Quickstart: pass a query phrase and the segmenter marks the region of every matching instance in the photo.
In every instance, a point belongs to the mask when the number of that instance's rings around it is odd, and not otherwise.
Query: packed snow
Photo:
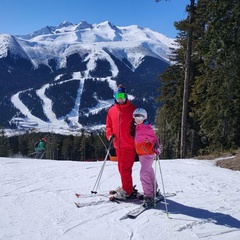
[[[197,160],[193,159],[161,160],[155,164],[158,182],[163,193],[161,177],[162,176],[166,193],[176,193],[176,196],[167,198],[169,217],[167,217],[165,204],[161,203],[139,215],[136,219],[123,218],[127,212],[140,206],[133,203],[118,203],[108,201],[108,191],[121,185],[117,168],[117,162],[110,161],[106,162],[101,180],[96,194],[91,194],[102,166],[104,162],[84,162],[44,160],[17,158],[0,158],[0,204],[1,208],[0,227],[0,240],[7,240],[121,240],[125,239],[138,240],[191,240],[196,239],[219,240],[225,239],[232,240],[238,240],[240,236],[240,172],[216,167],[213,160]],[[138,190],[142,191],[139,177],[140,163],[135,161],[133,169],[133,178]],[[79,202],[83,207],[77,208],[73,202]],[[75,193],[81,193],[82,197],[76,198]]]

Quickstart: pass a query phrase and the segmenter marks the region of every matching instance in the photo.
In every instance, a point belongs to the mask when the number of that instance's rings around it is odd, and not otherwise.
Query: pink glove
[[[159,148],[155,148],[154,151],[156,154],[156,155],[160,155],[161,153],[161,149]]]

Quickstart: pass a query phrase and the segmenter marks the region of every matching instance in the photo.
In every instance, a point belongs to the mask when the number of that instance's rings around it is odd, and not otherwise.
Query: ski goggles
[[[126,99],[127,98],[126,93],[115,93],[115,98],[116,100],[121,99]]]
[[[144,116],[139,114],[134,114],[133,117],[134,119],[143,120],[144,120]]]

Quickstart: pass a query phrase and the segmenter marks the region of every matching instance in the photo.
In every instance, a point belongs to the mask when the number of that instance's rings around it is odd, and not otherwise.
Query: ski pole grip
[[[110,145],[112,143],[115,138],[115,135],[113,133],[109,139]]]
[[[115,139],[115,135],[114,134],[110,137],[109,142],[109,148],[107,149],[110,149],[114,139]]]

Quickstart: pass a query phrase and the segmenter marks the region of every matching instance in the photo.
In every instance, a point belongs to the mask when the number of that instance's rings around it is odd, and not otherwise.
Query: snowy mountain
[[[238,240],[240,235],[240,187],[239,182],[240,172],[216,167],[213,160],[180,159],[170,160],[161,160],[162,177],[166,192],[176,193],[176,196],[167,198],[169,219],[166,215],[165,205],[161,202],[154,208],[147,210],[135,219],[123,219],[127,212],[140,206],[133,203],[119,203],[109,202],[107,197],[109,189],[114,189],[120,185],[120,179],[118,174],[116,162],[107,161],[103,173],[98,190],[98,195],[91,194],[98,175],[102,166],[103,162],[86,162],[45,160],[14,158],[0,158],[0,204],[1,208],[0,229],[0,240],[77,240],[81,239],[88,240],[121,240],[125,239],[138,240],[193,240],[197,239],[210,240]],[[133,169],[133,180],[138,190],[142,192],[139,176],[140,167],[139,162],[135,162]],[[157,166],[156,173],[160,189],[163,189],[159,170]],[[82,208],[76,208],[74,201],[80,202]],[[83,194],[81,198],[75,198],[75,192]]]
[[[90,24],[84,21],[76,25],[66,21],[56,26],[47,26],[30,34],[18,36],[12,36],[5,34],[0,34],[0,68],[1,82],[0,97],[4,100],[0,101],[0,108],[3,113],[0,117],[0,125],[22,128],[35,128],[53,130],[61,127],[67,130],[74,128],[78,129],[92,127],[100,127],[105,123],[106,111],[113,103],[113,93],[119,83],[123,84],[128,91],[130,99],[137,105],[148,109],[150,121],[154,121],[156,106],[155,100],[159,84],[157,77],[170,64],[169,59],[171,48],[176,48],[174,40],[152,30],[134,25],[123,27],[119,27],[107,21],[97,24]]]

